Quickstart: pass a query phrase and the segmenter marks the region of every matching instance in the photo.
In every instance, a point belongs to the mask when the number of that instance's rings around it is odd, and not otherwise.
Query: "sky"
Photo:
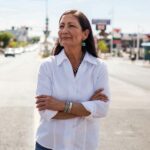
[[[13,26],[17,27],[24,26],[28,26],[30,30],[28,31],[34,35],[42,35],[45,27],[46,5],[48,1],[48,5],[49,28],[51,31],[51,36],[57,36],[58,26],[58,22],[61,15],[64,11],[72,9],[76,9],[81,11],[87,16],[90,21],[90,23],[92,19],[109,19],[113,22],[107,26],[108,33],[113,28],[117,28],[121,29],[121,32],[126,33],[150,33],[150,12],[149,8],[150,4],[150,0],[93,0],[0,0],[0,31],[2,30],[9,29]],[[95,30],[95,26],[91,23],[93,31],[95,35],[99,32]]]

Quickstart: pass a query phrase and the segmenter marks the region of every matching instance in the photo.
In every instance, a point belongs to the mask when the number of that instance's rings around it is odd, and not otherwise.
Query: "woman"
[[[36,107],[38,108],[41,118],[39,127],[37,131],[36,144],[36,150],[44,150],[48,149],[59,150],[96,150],[99,146],[99,118],[105,117],[108,109],[109,100],[109,96],[108,77],[106,65],[98,57],[95,48],[93,35],[89,21],[83,13],[76,10],[71,10],[63,13],[59,21],[59,32],[58,30],[59,39],[54,49],[54,56],[52,56],[42,63],[40,67],[38,78],[36,102]]]

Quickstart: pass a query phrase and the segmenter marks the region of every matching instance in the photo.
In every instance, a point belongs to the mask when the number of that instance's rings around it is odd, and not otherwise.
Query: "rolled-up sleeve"
[[[51,72],[50,68],[47,67],[47,63],[49,62],[43,62],[40,67],[38,75],[37,87],[36,91],[36,95],[38,96],[42,95],[46,95],[51,96],[52,92],[52,87],[51,76]],[[54,111],[46,109],[47,110],[39,111],[39,112],[42,119],[50,120],[52,118],[57,114],[57,111]]]
[[[108,100],[109,101],[105,102],[99,100],[95,100],[82,102],[82,104],[91,114],[87,117],[90,118],[101,118],[106,116],[108,111],[110,100],[109,82],[108,79],[108,73],[106,64],[103,62],[97,69],[96,75],[97,74],[94,80],[94,85],[95,91],[101,88],[104,89],[103,92],[108,98]]]

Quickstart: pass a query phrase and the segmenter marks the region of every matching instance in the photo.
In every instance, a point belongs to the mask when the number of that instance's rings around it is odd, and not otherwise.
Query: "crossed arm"
[[[89,116],[90,114],[90,113],[82,104],[82,103],[73,102],[72,108],[70,112],[71,113],[65,113],[64,111],[65,105],[65,101],[62,101],[55,98],[51,96],[41,95],[36,97],[36,106],[39,111],[45,110],[47,109],[55,111],[59,111],[58,112],[52,119],[69,119],[77,117],[82,117]],[[102,93],[103,91],[103,89],[100,89],[96,91],[95,92],[91,97],[89,100],[90,101],[99,100],[105,102],[109,101],[108,100],[108,97]]]

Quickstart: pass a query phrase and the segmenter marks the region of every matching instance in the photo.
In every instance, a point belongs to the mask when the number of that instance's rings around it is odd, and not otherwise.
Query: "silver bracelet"
[[[65,102],[64,112],[68,112],[69,106],[70,106],[70,102],[68,101]]]
[[[68,113],[71,112],[72,107],[73,103],[69,101],[66,101],[65,103],[64,112]]]
[[[66,112],[70,113],[72,108],[73,103],[71,102],[70,101],[68,111]]]

